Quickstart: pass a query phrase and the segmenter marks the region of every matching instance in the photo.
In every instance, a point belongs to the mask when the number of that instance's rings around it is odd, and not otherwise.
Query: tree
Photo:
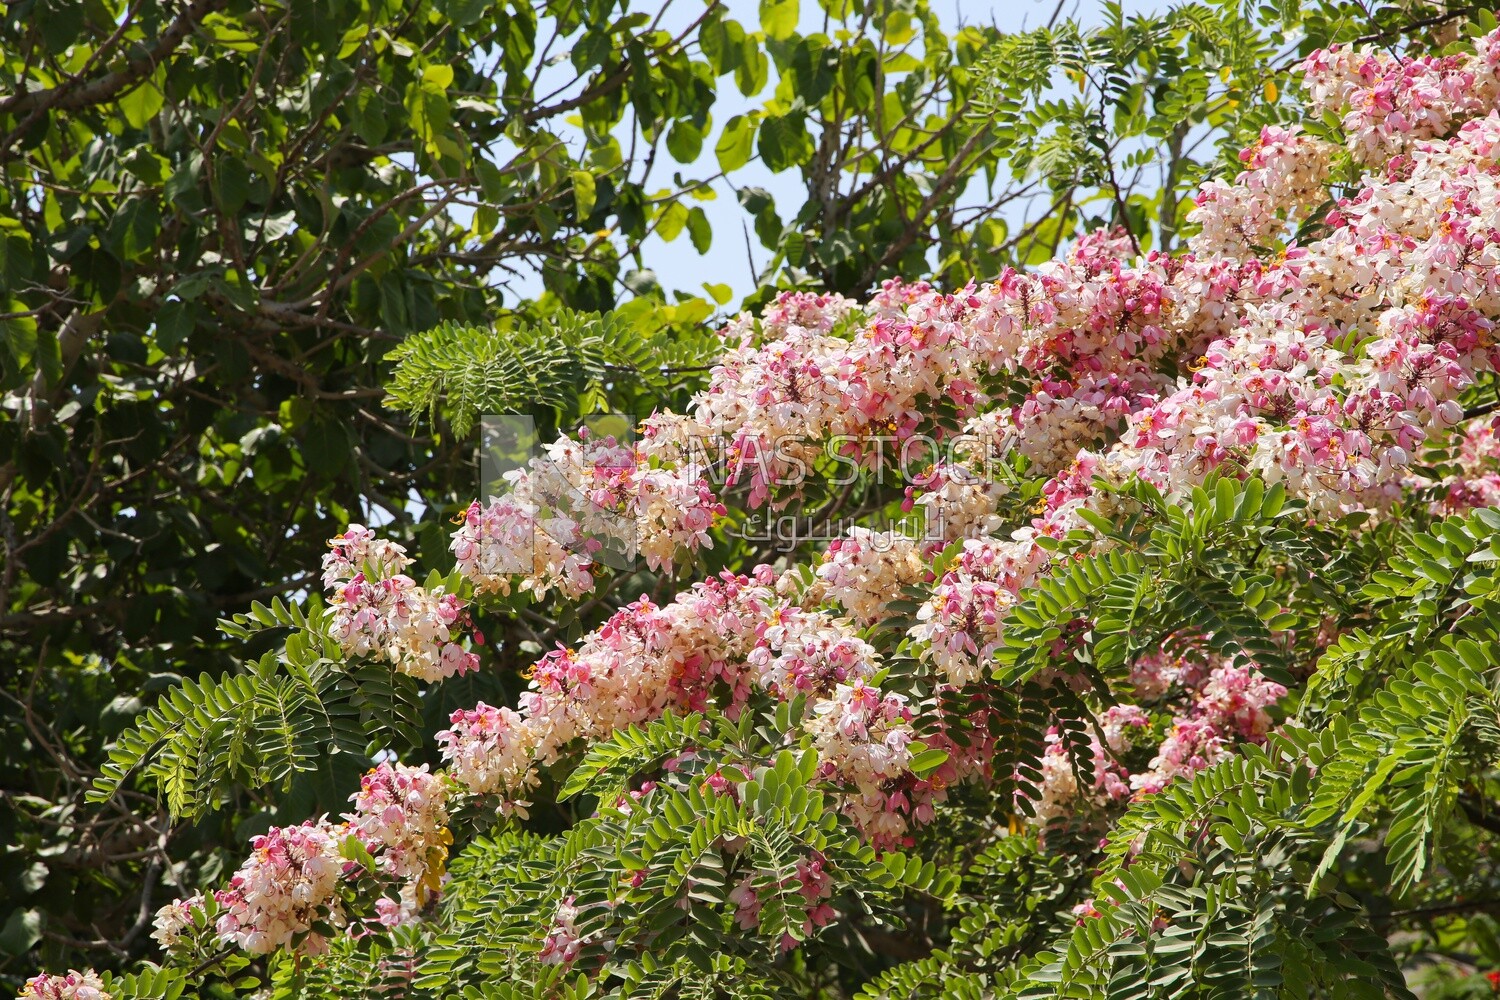
[[[518,309],[495,334],[466,317],[420,329],[372,368],[436,461],[471,431],[475,415],[533,398],[545,429],[615,406],[650,415],[633,444],[592,432],[561,440],[510,481],[511,493],[439,521],[449,494],[391,528],[407,549],[355,524],[301,567],[309,593],[254,606],[223,621],[222,665],[166,692],[110,745],[96,775],[74,762],[99,751],[51,738],[34,696],[14,699],[71,786],[42,817],[87,848],[153,822],[185,895],[195,883],[223,891],[170,904],[154,919],[162,963],[133,976],[78,974],[35,982],[34,994],[114,996],[257,990],[328,994],[1408,995],[1484,988],[1493,962],[1491,865],[1497,640],[1487,568],[1499,525],[1494,417],[1494,148],[1500,140],[1495,18],[1457,9],[1337,7],[1260,13],[1192,7],[1091,32],[1064,24],[1005,40],[977,78],[938,85],[951,159],[1031,176],[1057,196],[1035,229],[989,243],[1004,268],[992,280],[945,295],[920,281],[848,298],[934,240],[887,227],[913,208],[907,157],[923,140],[872,125],[879,144],[834,141],[858,124],[836,92],[815,113],[830,149],[864,149],[849,174],[864,248],[846,258],[822,229],[765,227],[789,286],[682,351],[661,333],[705,316],[644,293],[605,317],[561,294]],[[1245,131],[1233,174],[1193,162],[1196,132]],[[963,185],[937,183],[902,225],[953,226]],[[807,113],[778,106],[752,122],[808,181],[844,176],[774,145],[787,137],[769,122]],[[880,63],[903,65],[901,10],[871,15]],[[795,36],[780,4],[762,10],[771,53]],[[1269,83],[1250,69],[1302,29],[1301,60],[1278,57]],[[1144,198],[1126,175],[1156,159],[1163,187]],[[780,49],[779,72],[804,74],[805,39]],[[1024,113],[1060,76],[1082,92]],[[29,945],[38,929],[25,911],[6,930]]]
[[[240,790],[215,826],[174,830],[149,793],[106,815],[79,809],[108,741],[185,677],[241,669],[268,649],[225,640],[215,622],[257,601],[308,587],[325,538],[350,519],[394,519],[397,533],[441,546],[440,513],[473,491],[469,441],[445,424],[432,430],[380,405],[397,356],[413,335],[463,331],[524,375],[550,350],[559,381],[540,390],[532,379],[492,384],[488,404],[536,411],[544,431],[598,409],[683,405],[719,346],[703,325],[729,298],[722,285],[669,301],[637,259],[648,236],[687,237],[705,253],[713,236],[700,204],[724,169],[708,156],[726,132],[712,120],[721,84],[754,96],[792,68],[783,51],[796,4],[767,10],[767,30],[735,23],[720,4],[636,10],[624,4],[415,2],[19,2],[4,8],[1,107],[0,379],[8,418],[0,426],[0,640],[5,658],[6,797],[0,821],[11,845],[0,876],[14,905],[0,920],[5,973],[18,976],[38,942],[57,956],[88,945],[97,963],[145,953],[148,924],[139,913],[181,861],[215,870],[235,828],[269,803]],[[850,10],[830,23],[859,29],[833,49],[845,68],[837,88],[885,93],[868,51],[869,12]],[[948,89],[984,33],[969,29],[962,44],[936,34],[928,45],[930,86]],[[616,318],[608,343],[591,334],[556,343],[559,318],[610,309]],[[546,294],[521,300],[507,282],[538,271]],[[754,198],[757,226],[778,247],[784,235]],[[764,141],[779,169],[797,169],[795,158]],[[858,255],[889,231],[856,233]],[[923,232],[935,226],[936,209],[908,218]],[[969,177],[980,161],[967,158],[953,176]],[[903,14],[935,27],[920,5]],[[945,112],[925,96],[911,107]],[[415,516],[412,495],[432,505]]]

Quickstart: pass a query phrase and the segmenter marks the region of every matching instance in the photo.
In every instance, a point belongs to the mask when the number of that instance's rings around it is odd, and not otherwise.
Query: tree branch
[[[0,148],[7,148],[30,126],[37,116],[51,110],[77,110],[109,100],[147,77],[208,14],[221,10],[228,5],[228,0],[194,0],[175,20],[144,55],[128,62],[122,67],[90,80],[76,76],[53,88],[19,93],[0,101],[0,115],[28,117],[0,142]]]

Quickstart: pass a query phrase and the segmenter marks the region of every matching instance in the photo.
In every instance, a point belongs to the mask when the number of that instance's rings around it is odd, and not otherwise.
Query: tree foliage
[[[934,590],[967,555],[960,539],[921,554],[922,574],[828,627],[875,664],[859,682],[886,693],[900,773],[840,771],[825,723],[849,676],[795,693],[757,676],[720,702],[663,700],[639,720],[579,732],[536,754],[524,788],[469,789],[443,775],[451,813],[394,920],[363,917],[392,902],[387,846],[339,828],[339,896],[278,950],[227,946],[228,897],[195,903],[165,954],[147,936],[160,903],[229,881],[253,835],[344,812],[370,765],[440,763],[432,735],[477,703],[520,705],[555,648],[622,639],[621,607],[648,616],[697,579],[832,607],[817,531],[901,520],[913,505],[868,456],[853,481],[834,479],[843,456],[815,459],[801,491],[772,492],[769,509],[799,526],[792,545],[753,534],[754,486],[728,485],[729,510],[666,559],[597,574],[585,599],[443,571],[476,480],[469,458],[481,415],[527,413],[549,438],[603,412],[683,414],[772,341],[770,311],[813,300],[829,341],[853,341],[919,298],[922,276],[952,288],[1053,261],[1102,226],[1138,255],[1183,248],[1194,191],[1240,170],[1239,148],[1306,116],[1291,68],[1313,49],[1344,42],[1463,57],[1496,19],[1461,5],[1189,4],[1146,17],[1107,4],[1097,30],[1061,20],[1019,35],[945,24],[926,3],[761,3],[753,25],[713,1],[686,12],[607,2],[193,0],[187,3],[19,2],[1,19],[0,383],[9,417],[0,427],[0,630],[6,734],[0,976],[92,966],[112,998],[186,995],[556,997],[1383,997],[1484,995],[1500,957],[1494,866],[1500,754],[1499,515],[1485,507],[1447,517],[1434,487],[1414,487],[1376,516],[1322,506],[1260,470],[1224,465],[1183,490],[1100,475],[1071,528],[1034,537],[1046,566],[1005,604],[972,680],[945,681],[921,632]],[[1047,789],[1157,768],[1145,746],[1174,737],[1172,713],[1142,712],[1139,747],[1105,736],[1145,660],[1205,658],[1285,688],[1269,730],[1128,798],[1052,810]],[[351,640],[340,589],[376,582],[459,608],[438,637],[483,664],[437,681]],[[722,284],[668,294],[648,258],[657,239],[737,257],[739,233],[714,233],[703,204],[732,191],[768,258],[737,319]],[[956,436],[968,395],[1018,410],[1075,375],[993,367],[922,400],[922,429]],[[404,544],[428,577],[399,583],[372,559],[319,590],[323,540],[368,519]],[[993,475],[993,525],[1024,532],[1067,484],[1012,448]],[[1333,114],[1300,127],[1334,144],[1332,198],[1368,176]],[[1329,226],[1327,202],[1249,255],[1280,264]],[[742,179],[751,163],[801,181],[795,208]],[[1464,458],[1436,444],[1416,456],[1413,475],[1446,483]],[[1496,381],[1486,370],[1454,401],[1467,421],[1490,414]],[[624,475],[667,483],[674,461],[645,446]],[[774,615],[753,628],[755,671],[782,654]],[[869,815],[926,810],[895,833],[872,832]],[[1373,365],[1358,328],[1335,344],[1351,363]],[[666,700],[691,687],[695,661],[677,664]],[[1102,420],[1083,448],[1107,448],[1121,424]],[[1196,371],[1167,357],[1155,392]],[[855,304],[895,276],[897,303]],[[767,392],[802,392],[796,370]]]

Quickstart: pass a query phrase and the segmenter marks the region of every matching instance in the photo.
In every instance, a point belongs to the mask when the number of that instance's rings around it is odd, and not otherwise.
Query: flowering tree
[[[1500,964],[1495,930],[1500,624],[1492,565],[1500,556],[1500,393],[1500,32],[1492,16],[1433,18],[1443,49],[1341,43],[1300,62],[1308,121],[1261,128],[1235,176],[1205,181],[1194,199],[1181,252],[1144,251],[1130,229],[1086,232],[1053,260],[950,291],[893,279],[867,300],[791,291],[723,328],[723,355],[687,408],[650,414],[629,437],[588,430],[556,440],[456,518],[443,555],[424,558],[358,524],[330,540],[319,599],[261,607],[223,623],[229,635],[274,646],[249,673],[183,684],[120,739],[97,800],[145,776],[180,816],[203,817],[232,782],[271,784],[337,756],[372,761],[341,816],[297,816],[254,837],[239,869],[157,914],[161,963],[132,976],[41,975],[25,988],[35,998],[250,992],[326,996],[1397,996],[1490,988],[1477,974]],[[463,708],[424,732],[432,691],[484,674],[490,658],[532,661],[522,690]],[[492,641],[484,621],[530,622]]]
[[[186,677],[243,670],[275,637],[244,643],[217,630],[220,616],[313,586],[325,540],[348,522],[392,518],[384,529],[413,548],[442,545],[443,518],[474,495],[471,446],[446,400],[437,428],[380,406],[399,348],[455,335],[451,353],[483,366],[483,413],[523,408],[545,426],[568,427],[600,405],[636,412],[686,404],[721,346],[709,320],[732,296],[726,277],[742,272],[740,215],[752,228],[762,301],[792,279],[853,293],[884,277],[948,272],[950,284],[1052,245],[1047,219],[1079,220],[1061,194],[1092,182],[1059,177],[1029,223],[1009,234],[990,210],[1036,185],[1003,169],[1000,150],[1028,148],[974,113],[976,93],[992,76],[975,62],[1000,35],[993,27],[944,25],[923,0],[876,0],[801,18],[796,0],[744,10],[720,0],[503,0],[18,0],[0,6],[0,528],[0,663],[0,832],[0,982],[18,986],[36,965],[130,966],[151,954],[150,914],[170,889],[216,877],[268,808],[318,814],[342,802],[362,767],[353,753],[265,797],[254,783],[223,790],[202,824],[175,823],[161,797],[128,789],[100,809],[84,801],[114,739]],[[428,736],[452,707],[507,695],[511,661],[433,691],[409,733]],[[715,255],[712,273],[651,276],[657,237]],[[806,182],[795,208],[755,186],[768,170]],[[1222,14],[1210,24],[1225,39],[1258,37],[1242,17]],[[487,630],[502,651],[527,623],[488,620]],[[1223,90],[1254,103],[1259,85],[1235,70]],[[1147,32],[1164,52],[1189,44],[1161,25]],[[1252,65],[1254,46],[1224,44],[1228,65]],[[388,397],[422,383],[409,363]],[[413,516],[410,496],[422,496],[432,516]],[[972,179],[1000,172],[982,198]]]

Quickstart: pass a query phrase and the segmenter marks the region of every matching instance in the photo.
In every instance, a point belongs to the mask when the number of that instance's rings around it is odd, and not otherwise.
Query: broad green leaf
[[[782,41],[792,36],[797,30],[800,12],[798,0],[760,0],[760,22],[763,30],[770,39]]]
[[[752,151],[757,125],[755,118],[747,115],[736,115],[729,120],[715,146],[715,151],[720,168],[726,172],[737,170],[748,162]]]
[[[164,95],[153,80],[148,79],[119,98],[119,108],[129,125],[137,129],[145,128],[147,124],[155,118],[164,105]]]
[[[680,234],[688,223],[689,213],[687,207],[678,201],[671,201],[662,211],[659,217],[657,233],[664,241],[671,242]]]
[[[693,246],[701,254],[706,254],[710,249],[712,242],[712,228],[705,212],[701,207],[695,206],[688,211],[686,223]]]

